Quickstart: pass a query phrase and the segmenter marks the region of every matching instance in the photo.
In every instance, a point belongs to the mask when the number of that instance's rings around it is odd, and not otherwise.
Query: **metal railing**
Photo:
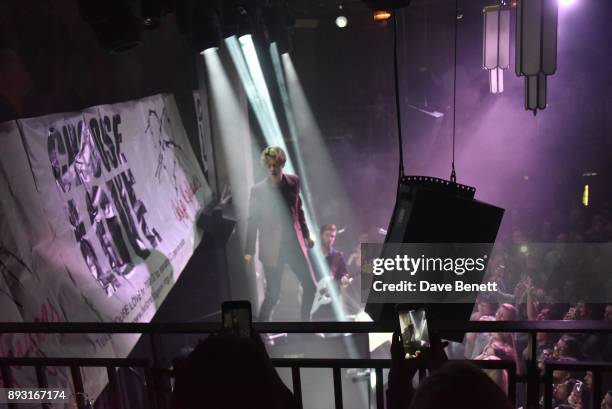
[[[63,358],[0,358],[0,367],[3,378],[10,380],[10,367],[22,365],[35,367],[37,374],[45,372],[41,368],[60,364],[70,367],[77,394],[82,391],[81,366],[106,366],[115,400],[119,403],[118,385],[116,379],[111,377],[117,367],[142,367],[147,377],[149,404],[152,409],[163,408],[160,392],[156,387],[156,377],[169,372],[159,364],[157,337],[161,334],[205,334],[219,329],[219,323],[0,323],[0,333],[73,333],[91,334],[136,333],[145,334],[149,337],[151,346],[151,360]],[[517,375],[514,361],[472,361],[484,369],[499,369],[508,371],[509,388],[508,395],[514,401],[517,382],[527,383],[527,408],[538,408],[540,384],[545,382],[545,393],[551,394],[552,370],[568,366],[592,370],[597,379],[601,379],[601,372],[609,369],[610,365],[598,363],[546,363],[546,372],[542,378],[537,362],[535,337],[537,332],[556,333],[612,333],[612,322],[598,321],[542,321],[510,322],[473,321],[460,323],[452,322],[432,322],[429,329],[446,333],[491,332],[525,333],[528,337],[529,355],[526,364],[526,375]],[[294,394],[302,405],[300,368],[331,368],[334,380],[335,408],[343,408],[340,368],[367,368],[376,370],[376,399],[378,408],[384,408],[384,399],[382,370],[391,366],[391,360],[367,359],[304,359],[285,358],[271,360],[275,366],[291,368],[293,380]],[[260,333],[370,333],[391,332],[395,329],[393,324],[384,324],[369,322],[271,322],[253,324],[254,329]],[[84,399],[77,399],[78,409],[85,409]],[[38,376],[39,387],[45,387],[44,378]]]
[[[544,409],[552,409],[553,385],[553,372],[557,370],[563,370],[571,372],[578,371],[591,371],[593,374],[593,388],[591,392],[592,397],[591,402],[591,408],[595,408],[599,409],[600,405],[597,399],[602,397],[602,381],[604,372],[612,372],[612,363],[592,362],[565,362],[545,361],[544,384]]]
[[[46,373],[46,367],[69,367],[74,389],[74,397],[79,409],[87,407],[87,398],[84,388],[81,367],[97,367],[106,368],[113,408],[121,409],[120,387],[116,372],[117,368],[141,368],[144,373],[147,400],[149,408],[154,408],[157,400],[153,369],[149,361],[144,359],[112,358],[75,358],[23,357],[1,357],[0,362],[0,370],[5,388],[11,388],[15,387],[12,374],[11,367],[27,366],[35,369],[37,384],[28,387],[49,388]],[[50,403],[40,403],[43,409],[51,408]],[[17,403],[7,403],[9,409],[17,408]]]
[[[301,379],[300,368],[332,368],[334,390],[335,408],[343,408],[343,405],[340,370],[344,368],[369,369],[374,369],[376,378],[376,408],[384,408],[383,369],[387,369],[391,367],[391,359],[308,359],[286,358],[277,358],[272,360],[274,367],[287,367],[292,369],[292,379],[294,394],[299,404],[299,407],[302,407]],[[516,366],[514,361],[487,361],[482,360],[473,362],[483,369],[506,370],[508,374],[509,387],[508,391],[508,395],[513,402],[516,395]],[[426,375],[423,371],[419,371],[420,379]]]

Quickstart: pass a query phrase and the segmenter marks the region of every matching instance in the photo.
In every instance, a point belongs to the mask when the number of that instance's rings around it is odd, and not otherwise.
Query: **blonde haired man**
[[[259,314],[259,321],[269,321],[273,310],[279,299],[284,266],[288,264],[301,283],[302,288],[301,319],[308,322],[315,291],[315,282],[307,251],[314,246],[314,241],[310,237],[309,229],[306,223],[300,195],[300,180],[298,176],[285,174],[283,170],[286,160],[286,154],[281,148],[272,146],[263,150],[260,159],[267,172],[267,178],[255,185],[251,188],[245,257],[246,263],[251,263],[255,251],[256,239],[259,234],[259,258],[264,267],[266,282],[265,296]]]

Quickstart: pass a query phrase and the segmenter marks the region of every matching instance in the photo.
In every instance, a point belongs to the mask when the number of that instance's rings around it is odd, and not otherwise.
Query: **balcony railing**
[[[144,370],[148,404],[151,409],[165,409],[164,391],[158,386],[160,377],[168,375],[168,370],[159,364],[157,337],[163,334],[205,334],[220,329],[219,323],[1,323],[0,333],[75,333],[88,334],[139,333],[150,337],[152,355],[150,360],[91,358],[40,358],[8,357],[0,358],[0,369],[7,388],[11,386],[11,366],[30,366],[36,370],[38,384],[31,387],[46,387],[45,366],[62,366],[70,368],[77,398],[77,408],[86,409],[80,367],[106,367],[114,408],[120,408],[121,403],[115,369],[119,367],[136,367]],[[538,408],[540,385],[544,383],[544,395],[546,408],[550,408],[552,392],[552,372],[557,369],[580,370],[592,370],[594,375],[593,397],[601,396],[601,380],[603,372],[612,371],[612,364],[590,362],[568,363],[546,362],[543,377],[537,365],[535,336],[537,332],[560,333],[612,334],[612,322],[600,321],[534,321],[518,322],[473,321],[469,322],[444,322],[430,323],[430,330],[448,333],[483,332],[497,332],[524,333],[528,335],[530,353],[526,363],[526,374],[517,375],[515,363],[510,361],[472,361],[484,369],[507,370],[509,383],[508,395],[513,401],[516,396],[516,385],[522,382],[527,384],[527,408]],[[300,368],[331,368],[333,376],[335,407],[339,409],[343,407],[343,403],[340,372],[341,368],[363,368],[374,369],[376,376],[376,396],[377,408],[384,408],[383,369],[391,367],[391,361],[386,359],[329,359],[284,358],[271,360],[275,366],[291,368],[294,394],[302,406]],[[394,326],[370,322],[271,322],[253,324],[254,329],[261,333],[370,333],[393,332]]]

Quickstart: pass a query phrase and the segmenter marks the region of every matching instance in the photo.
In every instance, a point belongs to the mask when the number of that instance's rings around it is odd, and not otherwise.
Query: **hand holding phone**
[[[426,315],[425,310],[421,309],[417,310],[413,310],[398,304],[397,311],[399,321],[400,333],[406,359],[416,358],[423,354],[424,351],[430,347],[430,343]]]
[[[222,304],[222,322],[223,330],[239,337],[251,338],[252,324],[251,306],[249,301],[227,301]]]

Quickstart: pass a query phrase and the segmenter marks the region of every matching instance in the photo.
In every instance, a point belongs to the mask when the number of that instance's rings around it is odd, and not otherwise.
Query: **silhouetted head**
[[[291,394],[284,386],[273,367],[262,343],[258,340],[223,334],[225,335],[211,335],[199,344],[176,371],[175,388],[173,394],[172,409],[197,409],[204,408],[227,409],[249,408],[264,409],[272,408],[277,409],[291,407]]]
[[[507,303],[503,303],[498,309],[496,313],[496,321],[516,321],[518,314],[518,310],[514,305]]]
[[[442,368],[428,376],[418,387],[409,409],[509,409],[513,407],[504,393],[495,382],[488,377],[482,370],[472,364],[461,362],[451,362],[445,364]]]

